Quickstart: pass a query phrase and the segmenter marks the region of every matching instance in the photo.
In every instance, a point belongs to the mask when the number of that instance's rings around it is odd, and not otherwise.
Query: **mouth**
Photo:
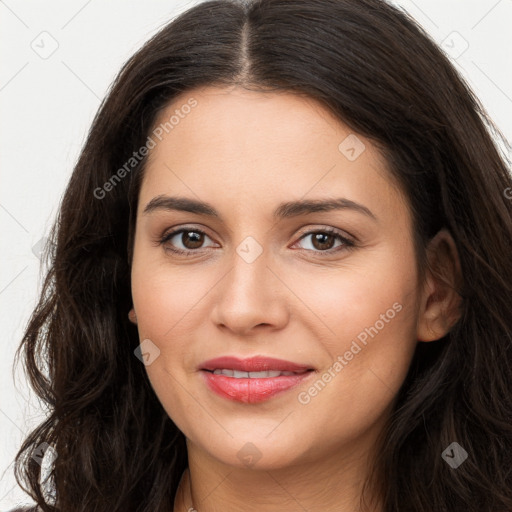
[[[296,363],[291,361],[263,356],[255,356],[243,359],[235,356],[224,356],[206,361],[201,364],[198,369],[214,372],[219,370],[222,372],[234,372],[227,376],[238,378],[247,378],[247,375],[240,375],[240,372],[245,373],[277,372],[298,374],[315,368],[305,364]],[[275,377],[279,375],[271,375],[271,377]]]
[[[275,370],[261,371],[248,372],[244,371],[240,371],[232,369],[222,369],[208,370],[204,370],[217,375],[223,375],[229,377],[240,379],[241,378],[257,379],[258,378],[273,378],[283,376],[287,376],[300,375],[309,371],[314,371],[312,370],[305,370],[300,372],[284,371]]]
[[[206,384],[209,389],[218,395],[229,400],[245,403],[258,403],[268,400],[276,395],[292,389],[315,373],[314,368],[301,364],[279,359],[258,356],[246,359],[240,359],[229,355],[204,362],[199,368]]]

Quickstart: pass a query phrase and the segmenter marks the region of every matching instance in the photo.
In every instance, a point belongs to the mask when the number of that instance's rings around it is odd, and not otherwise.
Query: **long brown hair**
[[[162,408],[134,351],[139,343],[137,330],[126,317],[131,307],[130,269],[137,199],[147,156],[125,165],[146,142],[158,115],[178,94],[203,85],[239,85],[253,90],[282,91],[305,95],[321,102],[352,130],[372,140],[386,155],[396,179],[406,192],[414,220],[414,241],[421,270],[426,268],[425,247],[434,234],[444,226],[453,235],[459,254],[464,281],[461,288],[462,316],[450,333],[437,342],[419,343],[408,374],[398,394],[392,417],[368,483],[380,491],[386,512],[503,512],[512,510],[512,199],[512,182],[507,161],[495,141],[502,136],[445,55],[416,23],[400,10],[380,0],[216,0],[200,3],[170,22],[124,65],[96,116],[61,203],[47,249],[50,266],[41,296],[19,347],[32,386],[48,408],[48,418],[26,438],[17,456],[16,478],[44,511],[147,512],[170,510],[187,458],[184,437]],[[42,484],[41,466],[31,455],[43,442],[53,446],[57,454],[47,486],[54,490],[50,497]],[[441,453],[455,441],[469,456],[456,470],[446,463]]]

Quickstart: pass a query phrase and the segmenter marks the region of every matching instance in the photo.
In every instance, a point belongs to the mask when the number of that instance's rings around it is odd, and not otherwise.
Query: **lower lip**
[[[298,375],[261,378],[237,378],[220,375],[207,371],[203,370],[202,373],[210,390],[223,397],[235,401],[245,403],[257,403],[265,401],[284,391],[290,390],[309,377],[314,371],[308,371]]]

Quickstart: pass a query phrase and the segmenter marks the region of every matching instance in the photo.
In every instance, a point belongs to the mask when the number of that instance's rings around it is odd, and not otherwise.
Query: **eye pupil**
[[[332,248],[334,240],[334,239],[333,235],[325,233],[317,233],[313,234],[313,246],[318,249],[328,249]],[[330,243],[330,244],[326,242],[326,238],[330,238],[332,243]],[[320,246],[316,246],[319,242]],[[328,247],[324,246],[327,245]]]
[[[201,246],[204,240],[204,234],[192,231],[187,231],[189,232],[183,232],[182,235],[182,241],[183,245],[189,249],[193,249],[197,248]],[[187,245],[185,241],[187,237],[193,239],[191,246]]]

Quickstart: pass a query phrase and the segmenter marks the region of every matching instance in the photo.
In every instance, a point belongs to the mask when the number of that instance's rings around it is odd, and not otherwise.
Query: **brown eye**
[[[193,252],[194,250],[201,249],[206,238],[210,239],[205,233],[197,229],[186,229],[177,230],[167,234],[160,240],[160,244],[164,245],[166,250],[177,253],[184,253]]]
[[[332,248],[335,242],[335,237],[331,234],[319,232],[311,235],[312,237],[312,243],[314,247],[320,250],[324,250]]]
[[[310,247],[304,247],[302,248],[313,252],[330,254],[340,250],[354,248],[355,243],[343,236],[338,232],[329,228],[319,230],[311,231],[301,237],[300,241],[306,240],[310,240]],[[337,245],[334,244],[338,241]]]
[[[195,249],[199,248],[202,244],[204,240],[204,234],[202,233],[191,231],[185,231],[181,233],[181,241],[187,249]]]

